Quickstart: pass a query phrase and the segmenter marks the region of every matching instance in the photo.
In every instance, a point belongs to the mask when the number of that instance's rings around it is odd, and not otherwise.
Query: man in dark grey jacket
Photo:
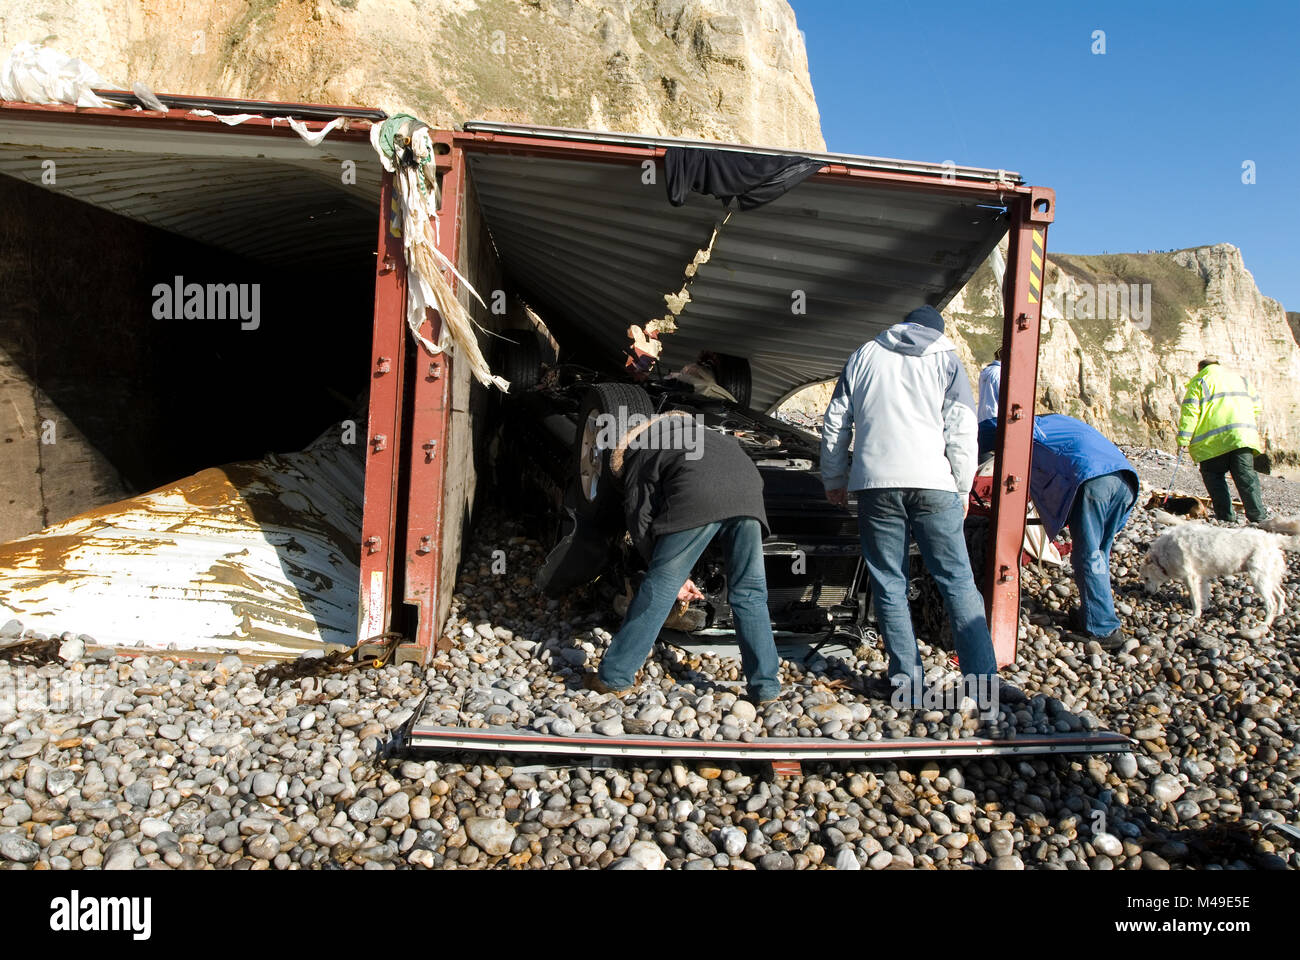
[[[762,541],[767,527],[761,475],[735,439],[706,428],[687,413],[660,414],[626,432],[610,458],[611,472],[623,481],[625,514],[632,541],[650,566],[596,674],[587,677],[587,687],[596,691],[620,694],[630,689],[675,603],[703,597],[688,575],[714,535],[721,535],[726,557],[729,601],[735,619],[742,664],[751,698],[760,704],[780,697],[779,664],[768,612]],[[673,436],[688,438],[690,442],[670,442]]]

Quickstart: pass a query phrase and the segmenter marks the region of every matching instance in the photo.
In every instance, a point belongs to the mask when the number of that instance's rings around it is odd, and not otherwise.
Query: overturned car
[[[516,393],[502,398],[493,469],[501,500],[541,521],[540,534],[554,545],[539,575],[540,587],[555,596],[593,584],[600,600],[621,616],[645,568],[629,534],[624,514],[622,481],[611,467],[611,454],[631,428],[652,422],[665,428],[631,442],[680,445],[688,458],[702,445],[701,429],[732,436],[753,461],[763,479],[765,507],[771,532],[763,543],[770,615],[775,632],[862,643],[873,620],[869,581],[861,555],[854,495],[845,509],[827,502],[819,470],[820,439],[810,430],[746,407],[751,388],[747,361],[730,355],[704,354],[688,378],[672,372],[633,383],[571,362],[548,365],[543,377],[535,341],[525,333],[517,343],[504,344],[498,355],[515,376]],[[706,636],[725,636],[734,631],[722,547],[715,540],[697,563],[691,575],[705,599],[675,611],[666,625],[669,629]],[[912,547],[910,599],[918,632],[948,647],[949,628],[938,592]],[[987,484],[972,495],[973,509],[967,521],[967,541],[976,575],[981,574],[988,545]],[[680,417],[657,421],[666,412]]]
[[[668,376],[650,378],[641,384],[619,381],[577,364],[556,363],[535,386],[503,400],[495,475],[504,498],[550,512],[555,545],[540,574],[539,585],[555,595],[595,581],[606,598],[621,613],[643,566],[627,535],[621,483],[610,468],[610,451],[627,428],[663,412],[682,412],[690,417],[677,437],[689,454],[699,428],[732,435],[753,460],[764,481],[764,497],[771,533],[763,543],[773,624],[778,631],[821,632],[838,627],[859,629],[866,619],[866,584],[854,514],[827,502],[817,469],[819,442],[815,435],[746,408],[748,364],[726,355],[717,364],[724,376],[717,381],[735,400],[699,393],[688,381]],[[729,631],[733,626],[727,598],[725,567],[717,544],[711,544],[691,576],[706,598],[668,624],[689,631]]]

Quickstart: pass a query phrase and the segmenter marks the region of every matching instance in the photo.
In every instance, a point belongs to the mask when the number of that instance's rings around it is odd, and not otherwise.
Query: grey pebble
[[[40,848],[35,842],[13,834],[0,835],[0,857],[13,862],[24,863],[31,863],[36,861],[40,853]]]
[[[374,820],[378,814],[378,805],[375,800],[368,797],[362,797],[348,807],[348,817],[355,822],[363,824]]]

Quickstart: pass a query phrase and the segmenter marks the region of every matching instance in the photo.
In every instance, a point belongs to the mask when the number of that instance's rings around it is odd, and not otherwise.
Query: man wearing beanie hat
[[[967,376],[945,331],[940,311],[926,304],[850,355],[824,416],[821,455],[823,481],[830,503],[845,506],[849,489],[858,493],[859,531],[880,630],[888,651],[890,683],[918,703],[922,690],[923,670],[908,606],[908,544],[913,538],[945,601],[962,673],[976,690],[992,690],[997,669],[982,599],[974,583],[962,529],[977,463],[975,406]],[[850,464],[850,438],[856,438]]]

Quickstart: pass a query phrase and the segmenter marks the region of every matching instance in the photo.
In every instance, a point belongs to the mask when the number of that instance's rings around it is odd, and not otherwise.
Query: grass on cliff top
[[[1093,255],[1056,254],[1049,254],[1049,261],[1082,283],[1095,285],[1120,284],[1151,284],[1150,327],[1145,332],[1156,346],[1176,338],[1180,327],[1190,313],[1203,307],[1206,302],[1206,282],[1197,271],[1178,264],[1170,253],[1141,254],[1135,253]],[[1101,342],[1109,336],[1108,321],[1075,320],[1070,321],[1081,343]]]
[[[980,368],[992,361],[994,352],[1002,345],[1003,335],[999,324],[990,324],[987,328],[968,326],[967,322],[972,319],[977,320],[984,318],[970,318],[963,316],[956,323],[962,337],[972,352],[973,358]]]
[[[1001,320],[1002,304],[996,294],[991,292],[998,288],[990,259],[981,264],[965,287],[967,312],[952,315],[954,322],[962,337],[970,348],[976,363],[982,366],[992,360],[994,351],[1002,345],[1003,333]]]
[[[968,310],[971,316],[1000,316],[1002,312],[1002,303],[991,291],[998,289],[991,259],[986,259],[978,268],[966,285]]]

